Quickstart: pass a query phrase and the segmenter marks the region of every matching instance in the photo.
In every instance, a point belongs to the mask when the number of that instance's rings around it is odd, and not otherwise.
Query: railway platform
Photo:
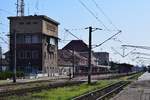
[[[142,75],[142,76],[138,78],[138,80],[134,82],[127,87],[113,98],[110,100],[150,100],[150,73],[146,72]]]

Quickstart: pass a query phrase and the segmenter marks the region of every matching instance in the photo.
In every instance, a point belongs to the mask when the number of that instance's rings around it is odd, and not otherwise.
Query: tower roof
[[[60,23],[52,19],[51,18],[44,15],[33,15],[35,16],[29,15],[31,16],[11,16],[7,18],[11,20],[15,19],[13,20],[18,19],[40,19],[45,20],[49,22],[51,22],[56,25],[59,25]]]

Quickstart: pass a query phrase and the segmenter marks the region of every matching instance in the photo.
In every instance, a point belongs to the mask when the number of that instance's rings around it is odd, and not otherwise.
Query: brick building
[[[82,72],[80,70],[81,67],[87,67],[88,61],[88,59],[80,55],[78,52],[70,50],[61,50],[61,48],[58,52],[58,65],[61,71],[59,72],[62,74],[68,74],[66,75],[70,74],[68,73],[75,74]]]
[[[69,50],[77,52],[81,57],[85,58],[85,60],[80,58],[82,62],[83,61],[85,61],[87,62],[83,64],[85,65],[79,64],[79,65],[75,67],[75,71],[77,72],[74,72],[78,75],[86,75],[88,72],[88,46],[84,41],[80,40],[72,40],[72,41],[68,43],[65,47],[62,48],[62,50]],[[92,73],[93,74],[103,73],[103,72],[107,71],[108,67],[109,66],[105,66],[97,65],[96,58],[94,55],[94,51],[92,51],[91,56]]]
[[[72,41],[68,43],[65,47],[61,48],[64,50],[73,50],[77,52],[81,55],[87,58],[88,58],[88,53],[89,55],[88,51],[89,52],[88,48],[89,49],[87,44],[82,40],[72,40]],[[91,63],[94,65],[96,65],[95,59],[96,61],[95,55],[94,57],[93,52],[92,50],[91,57]]]
[[[42,15],[36,15],[32,16],[26,16],[8,17],[8,18],[10,21],[10,65],[10,69],[12,69],[14,64],[14,40],[12,36],[14,36],[14,33],[16,33],[16,58],[17,70],[22,71],[26,73],[36,73],[41,72],[48,73],[49,76],[53,75],[53,74],[57,69],[57,60],[58,40],[58,27],[59,23],[52,19],[46,16]]]

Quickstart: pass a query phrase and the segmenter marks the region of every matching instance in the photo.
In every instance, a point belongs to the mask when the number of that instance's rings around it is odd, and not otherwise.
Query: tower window
[[[33,22],[33,24],[38,24],[38,22]]]
[[[25,43],[31,43],[32,39],[31,35],[26,35],[25,38]]]
[[[39,58],[39,54],[37,50],[33,50],[32,53],[32,59],[38,59]]]
[[[26,51],[26,55],[27,59],[30,59],[31,57],[31,51]]]
[[[50,40],[49,41],[51,45],[55,45],[55,39],[54,38],[50,38]]]
[[[27,22],[26,24],[31,24],[31,22]]]
[[[20,59],[24,59],[24,52],[23,51],[19,51],[18,54],[18,58]]]
[[[40,43],[40,37],[37,35],[32,35],[32,43]]]
[[[23,25],[25,23],[23,22],[19,22],[20,25]]]

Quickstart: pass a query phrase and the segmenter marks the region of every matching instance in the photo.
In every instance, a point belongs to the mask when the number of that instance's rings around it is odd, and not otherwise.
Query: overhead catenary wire
[[[91,10],[80,0],[78,0],[81,5],[94,17],[100,24],[102,24],[103,27],[108,31],[110,31],[104,23],[100,20],[98,16],[95,15],[97,14],[94,14],[92,10]]]
[[[101,43],[99,44],[92,48],[96,48],[100,46],[114,37],[122,32],[121,30],[115,34]]]
[[[115,29],[120,30],[116,27],[115,23],[114,25],[112,21],[102,9],[99,5],[95,0],[91,0],[95,5],[101,13],[105,16],[108,21]]]
[[[79,40],[82,40],[79,38],[67,29],[64,29],[64,30],[74,37]]]
[[[142,55],[146,56],[150,56],[150,54],[146,53],[136,52],[132,52],[132,54]]]
[[[0,38],[4,43],[9,44],[3,37],[0,37]]]
[[[67,27],[68,30],[73,31],[78,31],[85,30],[85,28],[72,28],[68,29]]]
[[[108,30],[106,31],[119,31],[119,30],[115,25],[114,23],[113,25],[113,23],[109,17],[107,15],[97,3],[95,0],[92,0],[93,2],[101,13],[104,15],[109,22],[115,29],[116,30],[111,30],[106,27],[106,24],[105,26],[101,20],[100,21],[103,25],[103,26],[106,28],[102,30],[104,31]],[[99,20],[99,19],[87,6],[80,0],[79,0],[82,5],[92,14],[95,18]],[[119,42],[122,43],[124,43],[122,41],[115,38],[114,40]]]
[[[2,11],[8,14],[15,14],[7,10],[3,9],[0,8],[0,11]]]
[[[39,9],[39,0],[37,0],[35,6],[36,10],[35,14],[38,14],[39,12],[38,13]]]

